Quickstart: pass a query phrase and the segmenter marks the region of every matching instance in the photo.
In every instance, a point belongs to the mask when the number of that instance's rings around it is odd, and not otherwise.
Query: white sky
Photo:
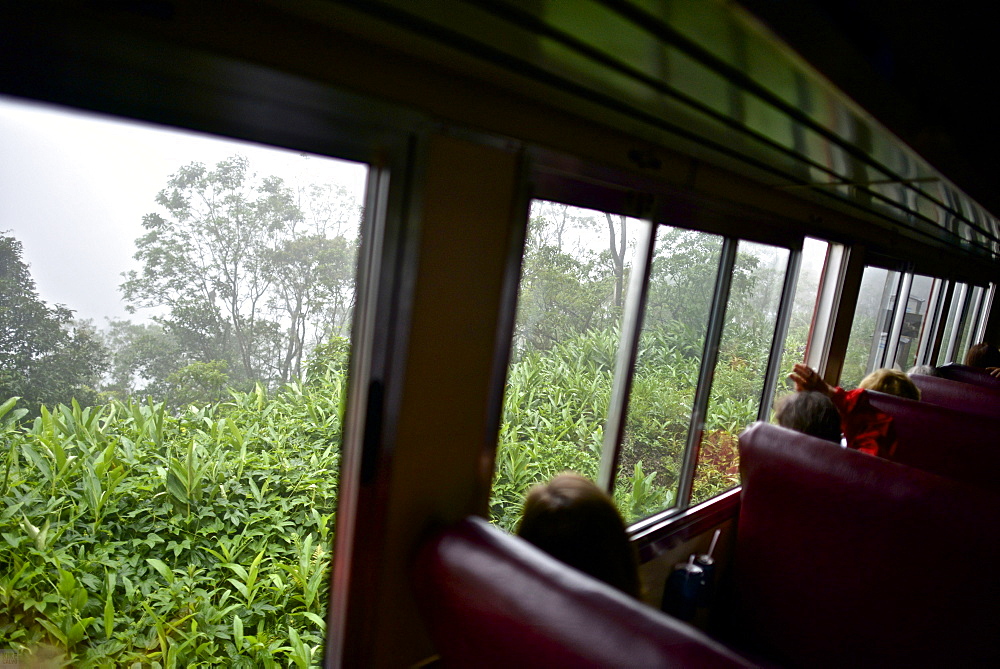
[[[144,215],[158,210],[154,198],[180,166],[198,161],[210,166],[238,152],[249,159],[251,171],[261,176],[278,175],[290,186],[332,182],[346,187],[362,203],[367,170],[364,165],[226,139],[32,103],[0,96],[0,232],[8,231],[23,244],[23,254],[41,299],[50,304],[63,304],[76,312],[76,318],[89,319],[102,328],[107,317],[145,320],[142,310],[129,317],[117,291],[124,271],[140,268],[134,258],[134,240],[144,232],[140,224]]]

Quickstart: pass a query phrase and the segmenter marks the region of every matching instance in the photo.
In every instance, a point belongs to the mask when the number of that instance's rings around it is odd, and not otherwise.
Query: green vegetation
[[[513,354],[509,369],[491,505],[492,520],[508,530],[516,526],[524,496],[529,487],[567,469],[593,478],[597,476],[618,347],[622,302],[617,280],[628,275],[630,265],[622,263],[627,228],[626,220],[546,202],[534,203],[521,280]],[[713,235],[663,227],[659,228],[643,330],[634,373],[614,495],[626,520],[634,521],[673,505],[688,432],[722,239]],[[693,489],[693,501],[703,501],[739,483],[736,435],[757,416],[783,273],[782,256],[766,246],[741,244],[733,277],[731,293]],[[809,313],[792,324],[782,365],[789,370],[801,357],[809,322]]]
[[[31,651],[47,646],[59,650],[67,667],[183,667],[188,666],[305,667],[318,662],[324,636],[326,597],[338,483],[342,378],[338,373],[316,374],[307,384],[291,384],[270,395],[260,386],[250,393],[232,392],[230,401],[172,413],[161,403],[130,401],[91,407],[58,405],[27,424],[12,398],[0,407],[0,438],[6,447],[0,496],[0,646]]]
[[[545,481],[561,471],[572,470],[592,478],[597,477],[617,342],[617,331],[593,332],[563,342],[546,352],[532,351],[510,365],[503,416],[499,438],[491,508],[492,520],[509,531],[516,527],[525,493],[533,484]],[[614,500],[628,521],[639,520],[674,504],[681,460],[684,450],[699,359],[679,353],[674,349],[649,347],[641,351],[634,381]],[[717,370],[714,395],[726,398],[711,412],[703,438],[692,498],[703,501],[739,483],[736,435],[756,418],[762,371],[749,365],[730,365],[728,361]]]
[[[336,501],[353,286],[356,205],[333,188],[292,191],[277,178],[255,179],[244,160],[234,157],[211,170],[195,163],[181,169],[157,198],[161,213],[147,215],[137,247],[143,270],[129,274],[122,290],[133,306],[160,306],[153,323],[110,322],[103,333],[72,323],[66,307],[49,307],[38,299],[16,240],[2,236],[0,335],[9,340],[0,374],[0,499],[0,648],[48,651],[69,667],[306,666],[317,664],[322,645]],[[566,469],[597,477],[618,350],[620,323],[636,221],[537,202],[530,228],[497,454],[491,517],[504,528],[514,528],[528,487]],[[674,504],[721,243],[716,235],[660,228],[614,495],[627,520],[642,518]],[[706,499],[738,483],[735,435],[756,416],[782,270],[769,250],[744,251],[741,244],[694,486],[694,500]],[[793,326],[786,348],[786,367],[799,359],[808,323]]]
[[[14,237],[0,233],[0,395],[1,401],[13,396],[23,397],[35,416],[39,404],[66,401],[75,396],[83,403],[93,403],[99,399],[95,390],[106,362],[107,353],[92,328],[72,321],[72,311],[61,305],[51,307],[39,299],[27,265],[22,259],[22,245]]]
[[[110,321],[104,331],[72,321],[72,310],[40,301],[17,239],[0,235],[0,517],[0,647],[43,654],[56,664],[78,667],[305,666],[317,665],[322,644],[338,482],[343,404],[360,206],[343,188],[329,185],[293,189],[277,177],[258,178],[243,157],[235,156],[210,169],[196,162],[178,169],[155,199],[159,209],[143,217],[144,234],[135,241],[141,269],[126,276],[121,290],[131,307],[157,307],[153,322]]]

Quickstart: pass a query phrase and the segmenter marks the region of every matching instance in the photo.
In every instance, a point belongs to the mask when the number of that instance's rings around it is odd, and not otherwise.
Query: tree
[[[137,324],[126,320],[110,320],[107,329],[102,333],[104,344],[109,351],[111,360],[109,372],[102,389],[120,400],[136,394],[146,394],[163,398],[167,389],[166,381],[169,375],[185,364],[185,358],[178,341],[158,323]]]
[[[321,337],[346,335],[354,302],[354,269],[355,245],[340,237],[331,239],[318,235],[311,235],[288,240],[272,253],[270,270],[274,281],[274,292],[270,306],[284,311],[288,324],[285,350],[279,362],[278,376],[284,380],[302,377],[302,358],[306,352],[307,336],[311,331],[318,330]]]
[[[557,343],[581,334],[616,327],[620,321],[624,294],[623,287],[629,268],[624,259],[627,247],[626,219],[621,216],[601,215],[554,202],[538,201],[533,204],[523,262],[519,297],[515,350],[519,352],[526,349],[547,350]],[[604,238],[610,241],[603,249]]]
[[[208,405],[218,403],[226,397],[226,388],[228,384],[228,376],[226,372],[226,363],[222,361],[213,361],[208,363],[194,362],[171,374],[165,379],[167,403],[174,406],[199,405]]]
[[[625,254],[627,242],[626,225],[627,218],[623,215],[612,216],[606,212],[605,216],[609,233],[609,251],[611,259],[612,271],[615,283],[614,303],[616,308],[620,309],[623,305],[625,270]],[[616,236],[616,220],[617,218],[618,232]]]
[[[94,404],[98,399],[94,389],[106,364],[107,352],[89,323],[72,321],[72,311],[61,305],[51,307],[39,299],[27,265],[22,260],[22,245],[12,236],[0,233],[0,396],[2,401],[15,396],[21,397],[33,414],[40,404],[68,403],[74,397],[82,404]]]
[[[224,362],[232,383],[248,388],[253,382],[278,383],[302,377],[302,361],[311,346],[324,337],[344,332],[353,302],[353,284],[355,241],[344,236],[357,223],[360,210],[343,188],[315,186],[294,191],[276,176],[257,178],[244,157],[233,156],[210,169],[198,162],[185,166],[172,176],[155,200],[162,210],[144,216],[145,235],[136,240],[136,259],[142,262],[142,270],[130,272],[121,288],[130,306],[166,306],[169,314],[156,319],[180,350],[178,367],[194,363]]]
[[[602,275],[602,266],[592,257],[578,257],[558,251],[554,246],[544,245],[540,247],[528,246],[524,257],[518,309],[516,337],[520,346],[538,350],[546,350],[569,337],[616,324],[617,320],[607,297],[611,294],[608,277]]]

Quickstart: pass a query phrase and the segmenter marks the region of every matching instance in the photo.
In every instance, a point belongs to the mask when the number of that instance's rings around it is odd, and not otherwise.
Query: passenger
[[[919,365],[910,368],[907,372],[907,376],[919,375],[936,377],[940,377],[940,374],[935,366],[931,365]]]
[[[806,434],[839,444],[841,440],[841,422],[840,415],[836,407],[828,396],[818,391],[801,391],[786,396],[780,399],[775,410],[775,419],[778,425]]]
[[[587,478],[568,472],[556,476],[547,484],[535,485],[527,495],[521,521],[517,530],[518,535],[554,557],[638,599],[640,593],[637,561],[633,546],[627,536],[625,524],[611,498]]]
[[[789,378],[795,382],[797,391],[818,391],[829,397],[833,402],[840,414],[841,428],[848,447],[866,453],[889,459],[896,451],[898,444],[892,417],[871,407],[868,401],[865,387],[846,392],[840,387],[832,387],[807,365],[796,364]],[[874,373],[863,379],[862,384],[877,385],[881,376]]]
[[[872,372],[859,382],[859,388],[895,395],[916,401],[920,401],[920,391],[904,372],[896,370],[883,368]]]
[[[968,366],[983,369],[995,377],[1000,378],[1000,350],[991,344],[985,342],[981,342],[971,347],[967,353],[964,364]]]

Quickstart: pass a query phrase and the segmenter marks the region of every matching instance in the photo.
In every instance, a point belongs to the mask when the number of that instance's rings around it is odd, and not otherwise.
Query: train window
[[[951,282],[945,279],[933,278],[931,284],[924,317],[920,326],[918,350],[916,357],[911,365],[933,365],[935,358],[935,352],[940,349],[941,344],[942,326],[945,308],[950,295]]]
[[[597,478],[604,428],[614,375],[623,305],[637,226],[646,224],[634,219],[536,199],[532,204],[524,253],[513,344],[507,379],[491,509],[492,518],[504,528],[513,529],[527,488],[562,471],[571,469],[591,478]]]
[[[514,529],[525,493],[530,486],[568,468],[597,479],[610,490],[627,521],[632,523],[673,507],[684,509],[738,485],[737,433],[748,424],[768,415],[778,379],[803,357],[829,244],[809,239],[805,272],[799,273],[803,252],[778,247],[535,199],[529,215],[491,501],[491,518],[502,527]],[[797,282],[802,287],[798,307],[790,298]],[[790,336],[787,327],[795,311],[797,320]]]
[[[900,282],[900,272],[869,266],[864,271],[841,376],[841,384],[845,387],[855,387],[869,371],[880,366],[895,315],[896,297]]]
[[[953,289],[951,299],[944,322],[944,330],[942,338],[942,343],[937,364],[939,365],[954,361],[961,362],[961,358],[955,354],[960,349],[959,340],[960,322],[963,316],[969,294],[969,287],[966,283],[956,282]]]
[[[46,641],[65,649],[79,666],[185,665],[304,666],[318,660],[323,637],[338,481],[341,431],[366,165],[0,99],[0,286],[0,439],[8,448],[2,488],[0,563],[6,564],[4,645],[26,648]]]
[[[615,499],[629,523],[675,505],[697,384],[723,241],[720,236],[661,225],[657,227],[642,330],[637,353],[627,416],[618,458]]]
[[[905,370],[917,364],[941,364],[961,361],[982,328],[985,319],[987,288],[949,281],[929,276],[898,272],[876,267],[866,267],[863,277],[846,356],[841,382],[846,387],[856,386],[866,374],[876,368],[889,367]]]
[[[932,294],[935,284],[941,281],[928,276],[918,275],[913,275],[910,286],[898,334],[894,339],[897,343],[893,364],[904,371],[915,365],[918,358],[919,347],[921,336],[926,336],[930,334],[930,328],[926,327],[929,321]]]
[[[725,320],[715,367],[691,495],[691,503],[698,503],[739,484],[737,436],[741,430],[756,419],[760,413],[783,289],[790,253],[785,249],[741,240],[738,244],[736,259],[732,274]]]
[[[974,340],[978,331],[978,324],[982,316],[981,312],[986,292],[982,286],[970,286],[965,307],[958,327],[957,346],[953,358],[955,362],[963,362],[969,349],[975,342]]]
[[[798,276],[797,275],[787,334],[782,349],[779,371],[774,388],[766,404],[768,419],[778,395],[788,391],[787,377],[795,364],[806,360],[807,350],[812,339],[817,336],[816,327],[826,327],[816,323],[821,285],[827,273],[828,261],[831,245],[827,242],[813,238],[806,238],[803,244]]]

